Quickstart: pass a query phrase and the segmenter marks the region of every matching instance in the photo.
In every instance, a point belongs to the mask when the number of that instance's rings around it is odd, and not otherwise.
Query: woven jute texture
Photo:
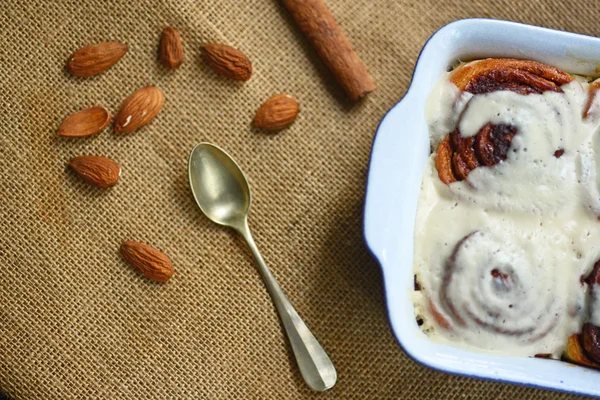
[[[468,17],[500,18],[592,35],[600,35],[600,3],[543,1],[327,0],[329,6],[379,87],[361,103],[351,105],[277,0],[72,1],[4,0],[0,5],[0,328],[0,387],[16,399],[292,399],[301,398],[380,399],[568,399],[570,395],[445,375],[417,365],[402,352],[388,328],[380,270],[364,245],[361,232],[364,189],[371,143],[378,121],[406,90],[420,49],[434,31],[450,21]],[[234,156],[249,177],[254,199],[250,222],[255,239],[285,292],[331,356],[340,375],[336,388],[322,394],[312,393],[303,383],[274,309],[245,245],[235,234],[208,221],[196,207],[187,182],[187,157],[194,144],[203,141],[215,142]],[[116,113],[122,100],[139,87],[151,84],[163,89],[166,99],[164,108],[151,124],[129,135],[115,135],[109,129],[93,138],[78,140],[57,139],[56,130],[65,115],[97,103]],[[129,52],[116,66],[96,78],[78,79],[67,75],[64,66],[69,55],[80,46],[110,40],[129,43]],[[161,249],[172,258],[177,273],[165,286],[142,279],[121,259],[117,247],[126,239],[140,240]],[[200,59],[200,46],[206,42],[224,42],[245,51],[253,63],[254,75],[244,84],[216,76]],[[109,156],[122,164],[123,174],[118,186],[102,192],[78,180],[66,167],[69,158],[83,153]],[[297,97],[302,108],[292,127],[276,135],[259,132],[249,124],[257,107],[267,98],[282,91]],[[167,24],[177,27],[184,41],[186,60],[179,70],[167,71],[156,61],[160,33]]]

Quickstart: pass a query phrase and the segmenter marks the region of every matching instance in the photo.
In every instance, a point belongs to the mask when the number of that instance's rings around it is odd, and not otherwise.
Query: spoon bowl
[[[201,143],[193,149],[189,162],[189,180],[193,194],[198,205],[206,216],[214,222],[225,226],[238,227],[246,218],[251,206],[251,194],[249,184],[237,163],[222,150],[216,146],[206,143]]]
[[[310,388],[317,391],[323,391],[333,387],[337,379],[337,374],[333,364],[325,351],[295,310],[281,289],[272,273],[268,268],[251,235],[247,221],[251,203],[251,194],[249,184],[237,163],[225,152],[212,144],[200,143],[192,150],[189,161],[189,178],[192,191],[197,204],[208,218],[219,224],[231,227],[244,237],[258,265],[261,276],[277,310],[286,332],[303,378]]]

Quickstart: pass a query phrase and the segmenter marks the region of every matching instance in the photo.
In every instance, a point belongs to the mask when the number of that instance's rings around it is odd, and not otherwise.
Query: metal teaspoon
[[[221,149],[209,143],[199,143],[191,152],[189,162],[189,180],[193,194],[198,205],[205,215],[215,223],[233,228],[245,239],[259,267],[260,273],[282,321],[297,361],[301,374],[310,388],[316,391],[323,391],[333,387],[337,379],[337,374],[333,364],[325,351],[298,314],[284,294],[263,259],[251,235],[247,220],[251,204],[251,194],[249,185],[243,173],[235,161]]]

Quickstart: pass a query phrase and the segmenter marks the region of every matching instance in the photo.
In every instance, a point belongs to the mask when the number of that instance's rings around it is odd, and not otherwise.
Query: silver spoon
[[[249,230],[247,219],[251,204],[251,194],[249,185],[243,173],[235,161],[221,149],[209,143],[199,143],[191,152],[189,162],[189,179],[192,191],[198,206],[209,219],[218,224],[231,227],[244,237],[258,265],[261,275],[285,328],[301,373],[308,386],[315,391],[323,391],[333,387],[337,379],[337,374],[334,366],[327,354],[286,297],[262,258]]]

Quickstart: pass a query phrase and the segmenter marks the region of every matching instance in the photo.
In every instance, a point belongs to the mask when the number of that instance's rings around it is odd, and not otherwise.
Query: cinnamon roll
[[[582,365],[596,368],[600,368],[600,326],[600,286],[600,259],[595,263],[590,275],[584,280],[588,287],[588,312],[587,321],[583,325],[580,334],[576,334],[569,337],[564,356],[566,360]]]
[[[533,94],[541,94],[548,91],[562,93],[561,85],[573,82],[573,77],[557,68],[532,61],[509,59],[488,59],[473,62],[460,66],[451,74],[449,81],[456,86],[459,90],[473,94],[483,94],[499,91],[509,91],[524,95]],[[493,166],[506,159],[509,148],[514,137],[518,132],[518,128],[514,125],[486,123],[474,136],[464,137],[458,129],[447,135],[440,143],[437,149],[436,166],[440,180],[446,184],[466,179],[470,171],[480,166]]]
[[[585,85],[580,80],[554,67],[530,61],[492,59],[463,64],[452,72],[437,86],[428,103],[428,117],[433,145],[436,149],[433,155],[436,176],[457,199],[499,211],[516,211],[541,214],[556,211],[560,208],[574,204],[573,193],[579,191],[578,170],[586,168],[585,159],[580,167],[576,161],[581,157],[582,146],[589,140],[592,124],[581,117],[588,97]],[[600,216],[600,194],[595,205]],[[594,171],[588,168],[591,181]]]
[[[526,349],[538,349],[536,353],[554,353],[562,344],[570,329],[568,322],[568,302],[560,301],[568,296],[569,287],[555,271],[545,271],[546,263],[557,261],[543,253],[532,252],[532,246],[514,236],[513,232],[485,229],[471,232],[458,241],[444,262],[441,280],[432,314],[439,327],[448,331],[448,335],[460,337],[465,343],[475,344],[482,341],[495,350],[500,350],[502,345]]]
[[[588,95],[586,103],[584,109],[583,114],[583,118],[586,119],[597,118],[600,114],[600,103],[598,100],[598,93],[600,90],[600,80],[596,80],[590,84],[588,91]]]

